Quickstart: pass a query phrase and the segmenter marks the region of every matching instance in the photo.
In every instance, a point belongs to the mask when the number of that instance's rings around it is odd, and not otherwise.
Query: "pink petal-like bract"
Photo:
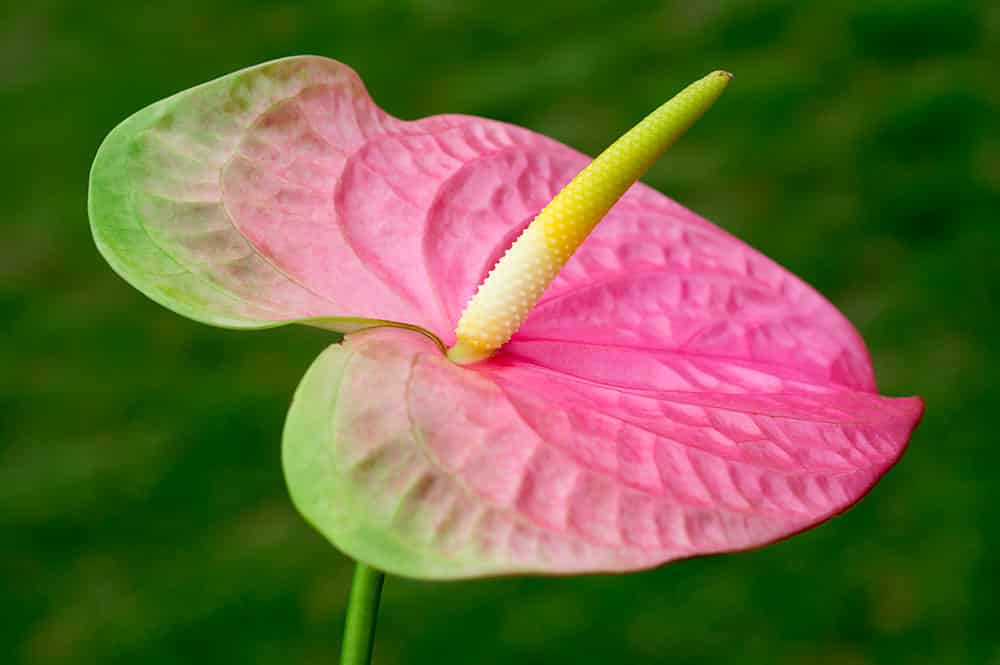
[[[693,555],[761,546],[823,521],[855,503],[899,458],[924,409],[920,399],[879,397],[865,345],[850,323],[813,289],[764,256],[665,196],[639,183],[631,188],[574,255],[510,342],[488,361],[464,367],[451,363],[430,336],[394,326],[354,332],[319,356],[297,392],[286,427],[285,466],[293,497],[307,518],[347,553],[391,572],[418,577],[460,577],[517,572],[563,573],[638,569]],[[460,313],[490,268],[544,205],[587,163],[590,158],[529,130],[482,118],[447,114],[404,123],[375,107],[354,71],[330,59],[299,57],[260,65],[170,98],[128,120],[106,141],[93,171],[91,213],[98,244],[114,267],[148,295],[186,315],[216,324],[249,327],[321,317],[323,326],[350,333],[361,320],[385,320],[422,328],[450,346]]]

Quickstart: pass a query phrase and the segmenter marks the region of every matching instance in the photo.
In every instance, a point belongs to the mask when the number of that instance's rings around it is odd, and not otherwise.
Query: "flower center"
[[[495,265],[464,309],[456,328],[457,342],[448,352],[449,359],[461,364],[474,363],[489,357],[511,338],[558,272],[607,212],[674,142],[680,138],[716,101],[732,77],[728,72],[716,71],[693,83],[657,109],[612,144],[568,183],[534,219]]]

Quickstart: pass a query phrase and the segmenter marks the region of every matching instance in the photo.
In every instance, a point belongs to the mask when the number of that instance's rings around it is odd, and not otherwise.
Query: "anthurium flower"
[[[920,399],[880,397],[864,343],[849,322],[813,289],[764,256],[665,196],[637,183],[628,189],[594,230],[576,233],[572,216],[604,193],[569,194],[530,247],[563,254],[550,266],[545,252],[496,267],[496,275],[537,270],[555,280],[497,287],[484,315],[470,302],[488,274],[556,194],[591,162],[589,158],[551,139],[509,124],[457,114],[403,122],[378,109],[348,66],[318,57],[294,57],[246,69],[158,102],[122,122],[101,145],[91,176],[90,215],[97,246],[115,270],[150,298],[188,317],[221,327],[260,328],[298,322],[347,333],[315,360],[295,394],[284,434],[284,465],[293,500],[306,517],[341,550],[380,569],[417,578],[454,578],[519,572],[564,573],[637,570],[686,556],[758,547],[822,522],[857,502],[898,459],[923,411]],[[604,183],[628,164],[604,167]],[[577,233],[578,250],[558,239]]]

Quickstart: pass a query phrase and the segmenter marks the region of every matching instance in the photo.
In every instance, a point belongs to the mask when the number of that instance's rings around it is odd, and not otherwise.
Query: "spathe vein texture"
[[[898,459],[923,411],[920,399],[880,397],[864,343],[847,320],[809,286],[740,241],[643,184],[633,185],[567,262],[512,339],[488,360],[462,367],[444,357],[463,308],[504,251],[560,189],[590,161],[586,156],[527,129],[459,114],[402,122],[377,108],[352,69],[321,57],[296,57],[256,66],[167,98],[123,122],[103,143],[91,172],[90,215],[97,246],[119,274],[152,298],[182,314],[213,325],[250,328],[302,321],[352,334],[320,354],[296,392],[286,425],[283,458],[292,497],[305,516],[343,551],[378,568],[411,577],[450,578],[523,572],[564,573],[637,570],[682,557],[761,546],[818,523],[856,503]]]

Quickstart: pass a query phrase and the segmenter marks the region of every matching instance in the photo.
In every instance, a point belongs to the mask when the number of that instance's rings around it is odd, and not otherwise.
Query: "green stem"
[[[341,661],[341,665],[370,665],[374,644],[375,631],[382,587],[384,580],[384,573],[359,561],[356,566],[350,594],[345,625]]]

